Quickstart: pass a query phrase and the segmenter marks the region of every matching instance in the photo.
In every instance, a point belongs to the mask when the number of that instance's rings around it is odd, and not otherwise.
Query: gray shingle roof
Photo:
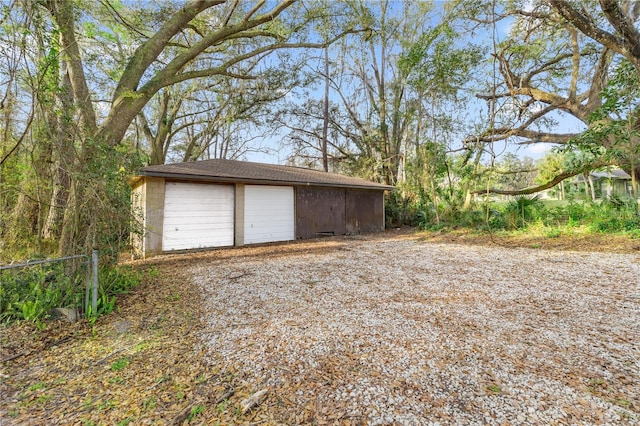
[[[621,169],[614,168],[610,169],[599,171],[590,172],[592,176],[600,178],[615,178],[625,180],[631,180],[631,176]]]
[[[140,175],[189,180],[201,180],[223,182],[234,182],[264,184],[279,184],[320,186],[341,187],[384,190],[390,190],[394,187],[372,182],[362,179],[297,167],[230,160],[213,159],[201,161],[149,166],[140,170]]]

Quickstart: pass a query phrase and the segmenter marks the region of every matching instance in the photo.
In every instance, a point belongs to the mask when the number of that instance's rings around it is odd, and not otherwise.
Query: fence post
[[[92,266],[93,270],[92,285],[92,315],[96,315],[97,302],[98,290],[98,250],[94,249],[92,253]]]
[[[86,259],[86,265],[87,269],[86,278],[85,301],[84,306],[85,317],[89,318],[89,306],[91,286],[92,266],[92,259],[85,255]]]

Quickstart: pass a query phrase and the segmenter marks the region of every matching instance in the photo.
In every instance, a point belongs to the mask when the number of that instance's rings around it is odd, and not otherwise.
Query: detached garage
[[[338,235],[380,231],[384,230],[384,192],[392,187],[350,177],[295,167],[226,160],[208,160],[204,161],[144,167],[132,182],[132,192],[134,213],[142,226],[143,232],[132,237],[138,255],[145,257],[172,251],[262,243],[312,238],[322,235]]]

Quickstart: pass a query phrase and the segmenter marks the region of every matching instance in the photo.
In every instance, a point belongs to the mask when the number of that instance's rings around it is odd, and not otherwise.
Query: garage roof
[[[394,187],[372,182],[362,179],[297,167],[230,160],[214,159],[201,161],[149,166],[140,170],[140,175],[147,176],[170,178],[184,180],[189,180],[267,184],[294,185],[323,186],[383,190],[390,190]]]

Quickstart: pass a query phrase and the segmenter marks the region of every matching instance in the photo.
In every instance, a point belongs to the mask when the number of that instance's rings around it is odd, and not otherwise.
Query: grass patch
[[[154,395],[143,401],[143,405],[142,406],[144,411],[151,411],[155,409],[157,405],[157,403]]]
[[[120,371],[127,367],[129,365],[130,361],[129,357],[124,357],[112,362],[111,366],[111,370],[114,371]]]
[[[53,395],[45,394],[43,394],[38,397],[35,402],[38,404],[46,404],[53,399]]]
[[[101,401],[98,405],[97,403],[96,409],[99,411],[105,411],[117,408],[117,405],[113,400],[109,399],[110,400]]]
[[[205,410],[205,405],[196,405],[194,406],[193,406],[187,418],[188,423],[191,423],[194,419],[202,414]]]
[[[490,392],[494,394],[498,394],[502,393],[502,390],[500,386],[495,384],[491,384],[486,387],[486,389]]]
[[[44,389],[46,385],[44,382],[38,382],[28,387],[28,390],[31,391],[38,391],[36,390]]]
[[[619,398],[612,401],[613,404],[620,406],[627,409],[631,408],[632,404],[629,400],[623,398]]]

